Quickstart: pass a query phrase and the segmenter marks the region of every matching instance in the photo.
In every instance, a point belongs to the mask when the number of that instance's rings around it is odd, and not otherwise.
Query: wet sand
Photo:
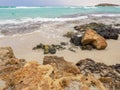
[[[41,26],[38,31],[32,32],[32,33],[17,35],[11,36],[7,36],[3,38],[0,38],[0,45],[1,47],[8,46],[12,47],[14,51],[16,57],[19,58],[26,59],[28,61],[35,60],[41,63],[43,63],[42,62],[44,55],[42,51],[38,50],[32,50],[33,47],[40,43],[49,44],[59,44],[61,42],[69,42],[69,39],[62,36],[68,31],[70,31],[75,30],[72,28],[76,25],[78,25],[82,22],[78,21],[74,21],[76,22],[68,22],[62,23],[64,22],[58,23],[49,23],[41,25]],[[98,62],[102,62],[108,65],[119,63],[120,63],[120,38],[117,40],[107,40],[108,45],[106,49],[104,50],[98,50],[86,51],[88,50],[82,51],[80,48],[76,49],[76,53],[72,52],[68,50],[58,51],[57,52],[57,53],[53,55],[56,55],[62,57],[63,57],[68,61],[75,63],[82,59],[89,58],[90,58]],[[106,24],[109,24],[114,22],[117,20],[108,19]],[[82,23],[83,24],[87,22],[87,24],[89,20],[83,20]],[[103,22],[103,19],[99,20],[97,20],[97,22]],[[96,20],[93,19],[92,21],[96,21]],[[50,55],[52,54],[48,54],[46,55]],[[118,23],[118,20],[117,21]]]

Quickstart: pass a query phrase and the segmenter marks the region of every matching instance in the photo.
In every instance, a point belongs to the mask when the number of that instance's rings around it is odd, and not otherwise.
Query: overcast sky
[[[67,6],[84,6],[82,5],[86,6],[89,6],[94,5],[100,3],[107,3],[120,4],[120,0],[0,0],[0,6],[60,6],[58,5]]]

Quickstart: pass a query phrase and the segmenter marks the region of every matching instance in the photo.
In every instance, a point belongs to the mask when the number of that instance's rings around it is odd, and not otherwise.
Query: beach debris
[[[86,30],[90,29],[95,30],[95,31],[106,39],[112,39],[117,40],[119,36],[118,34],[120,34],[120,28],[115,28],[111,26],[113,25],[106,25],[102,23],[97,23],[93,22],[91,23],[78,26],[75,26],[74,29],[80,32],[86,31]]]
[[[83,36],[81,41],[82,45],[88,45],[88,44],[92,45],[97,49],[102,50],[100,49],[105,49],[107,47],[107,43],[105,39],[101,36],[99,34],[98,35],[96,31],[89,29],[85,32],[84,36]]]
[[[107,90],[119,90],[120,88],[120,72],[117,72],[118,69],[120,69],[119,64],[114,65],[110,66],[106,65],[103,63],[97,63],[93,60],[89,58],[87,58],[82,60],[81,60],[77,63],[76,64],[79,68],[82,74],[86,74],[90,73],[96,77],[96,78],[100,78],[99,79],[103,84],[104,82],[105,87],[109,89]],[[115,68],[116,67],[118,68]]]

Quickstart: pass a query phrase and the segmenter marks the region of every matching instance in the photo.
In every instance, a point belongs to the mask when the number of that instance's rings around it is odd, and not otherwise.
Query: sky
[[[99,3],[107,3],[120,4],[120,0],[0,0],[0,6],[91,6],[95,5]]]

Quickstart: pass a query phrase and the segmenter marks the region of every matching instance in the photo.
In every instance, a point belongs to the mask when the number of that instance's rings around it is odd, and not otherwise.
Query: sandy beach
[[[0,46],[3,47],[8,46],[12,47],[16,57],[20,58],[25,59],[28,61],[34,60],[39,62],[42,63],[44,55],[42,51],[38,50],[32,50],[33,47],[40,43],[49,44],[58,44],[61,42],[69,42],[69,39],[65,37],[63,37],[63,33],[64,34],[68,31],[72,31],[75,29],[73,28],[75,25],[79,25],[91,22],[103,22],[106,24],[112,24],[119,23],[120,19],[116,18],[100,18],[98,19],[94,18],[74,21],[64,22],[50,22],[41,24],[41,27],[36,31],[29,33],[16,35],[3,37],[4,38],[0,38]],[[120,38],[117,40],[107,40],[108,45],[106,49],[104,50],[94,50],[90,51],[84,50],[83,52],[80,48],[76,49],[76,53],[72,52],[68,50],[59,51],[55,54],[54,55],[58,56],[63,57],[67,60],[71,62],[75,63],[82,59],[89,58],[90,58],[98,62],[102,62],[108,65],[110,65],[120,63],[120,46],[119,48],[120,42]],[[50,56],[52,54],[47,54],[47,56]]]

